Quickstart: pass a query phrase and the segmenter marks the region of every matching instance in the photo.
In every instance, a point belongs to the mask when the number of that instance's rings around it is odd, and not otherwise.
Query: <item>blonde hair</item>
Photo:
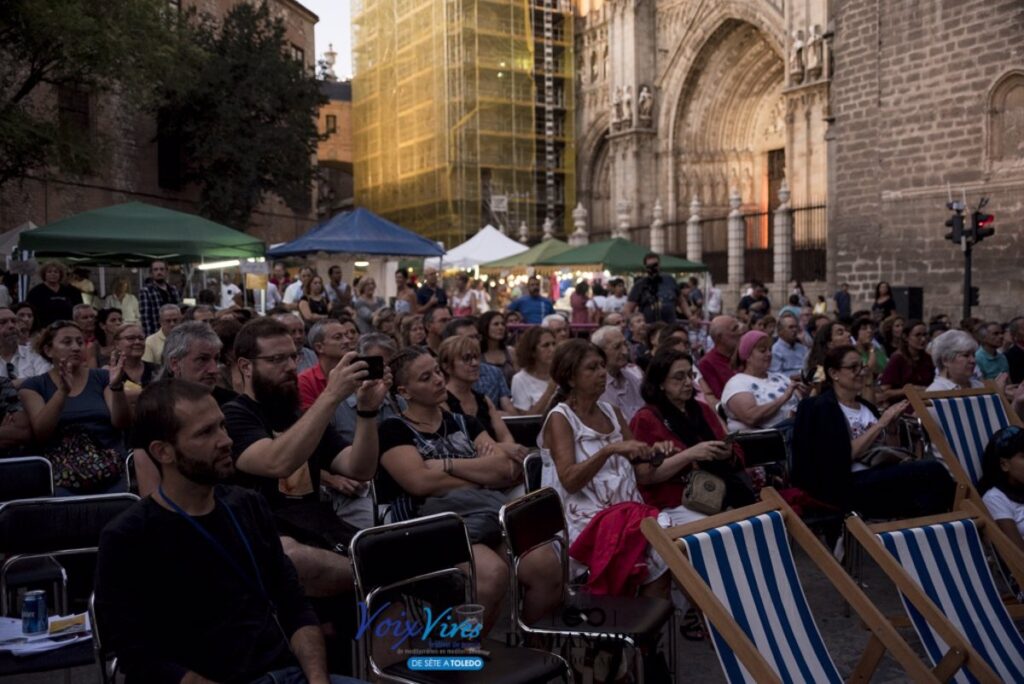
[[[464,335],[455,335],[443,341],[438,350],[438,360],[442,369],[449,375],[454,366],[454,361],[468,353],[473,353],[480,354],[480,346],[477,340]]]

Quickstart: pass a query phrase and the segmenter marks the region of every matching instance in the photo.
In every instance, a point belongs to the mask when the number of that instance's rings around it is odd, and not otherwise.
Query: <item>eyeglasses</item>
[[[255,356],[254,359],[264,360],[273,365],[279,365],[287,361],[296,362],[299,356],[295,351],[290,353],[287,353],[272,355]]]
[[[118,340],[131,341],[145,341],[145,335],[122,335],[117,338]]]
[[[461,356],[461,361],[468,365],[475,363],[479,363],[481,358],[478,354],[467,353]]]
[[[845,365],[840,366],[841,369],[851,370],[855,376],[865,370],[865,365],[862,363],[853,364]]]

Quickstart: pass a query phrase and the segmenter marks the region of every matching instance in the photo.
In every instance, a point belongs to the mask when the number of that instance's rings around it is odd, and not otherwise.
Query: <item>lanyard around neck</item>
[[[213,547],[242,579],[248,584],[256,583],[252,588],[256,589],[262,597],[270,603],[270,599],[263,583],[260,571],[249,542],[230,507],[226,503],[220,502],[227,513],[249,557],[253,570],[252,574],[245,572],[235,559],[220,542],[205,528],[197,522],[193,516],[188,513],[166,495],[161,484],[158,488],[158,494],[172,509],[176,513],[190,523]]]

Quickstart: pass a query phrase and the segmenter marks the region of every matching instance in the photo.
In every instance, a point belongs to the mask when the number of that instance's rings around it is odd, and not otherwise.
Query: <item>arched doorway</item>
[[[704,256],[718,279],[724,277],[726,244],[725,216],[729,209],[729,195],[733,188],[740,192],[744,213],[752,215],[747,222],[748,263],[760,277],[765,265],[771,277],[771,212],[785,166],[786,132],[785,105],[782,93],[784,82],[784,60],[758,28],[740,19],[726,19],[712,32],[691,63],[681,91],[674,121],[672,156],[676,178],[677,215],[686,216],[691,199],[696,195],[703,205],[702,216],[722,217],[722,221],[706,220],[704,228]],[[675,245],[686,244],[677,237]]]
[[[590,202],[588,222],[592,238],[602,239],[610,234],[613,227],[614,215],[610,174],[611,164],[607,134],[601,137],[597,146],[590,169],[590,176],[587,180],[589,184],[590,194]]]

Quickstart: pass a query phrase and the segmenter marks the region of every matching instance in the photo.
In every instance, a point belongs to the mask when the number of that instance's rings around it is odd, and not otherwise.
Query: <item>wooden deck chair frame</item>
[[[781,683],[781,678],[734,619],[693,565],[685,553],[681,538],[774,511],[781,512],[786,530],[859,615],[873,636],[848,681],[853,682],[868,682],[887,649],[914,682],[938,682],[947,679],[943,675],[948,667],[932,670],[926,665],[873,603],[868,598],[814,534],[772,487],[762,489],[760,503],[712,516],[700,521],[664,529],[653,519],[645,519],[641,527],[649,542],[666,562],[673,575],[693,602],[705,615],[753,678],[760,683]]]
[[[875,534],[960,520],[973,519],[984,542],[994,547],[1019,584],[1024,578],[1024,553],[992,522],[981,504],[969,501],[963,501],[958,511],[926,517],[869,525],[857,516],[847,517],[847,527],[860,544],[874,559],[899,590],[946,643],[952,646],[936,669],[943,671],[945,680],[951,677],[963,666],[981,682],[994,684],[1002,681],[999,677],[882,544]],[[1014,621],[1024,620],[1024,604],[1011,603],[1006,606]],[[910,626],[910,620],[902,615],[895,622],[901,626]]]
[[[1009,424],[1024,428],[1024,424],[992,381],[986,381],[985,387],[959,390],[932,392],[923,392],[908,386],[906,394],[916,414],[924,426],[931,441],[940,452],[956,483],[955,510],[964,499],[981,500],[974,483],[947,439],[944,431],[929,409],[931,399],[942,399],[990,395],[994,394],[998,397],[1008,418]]]

